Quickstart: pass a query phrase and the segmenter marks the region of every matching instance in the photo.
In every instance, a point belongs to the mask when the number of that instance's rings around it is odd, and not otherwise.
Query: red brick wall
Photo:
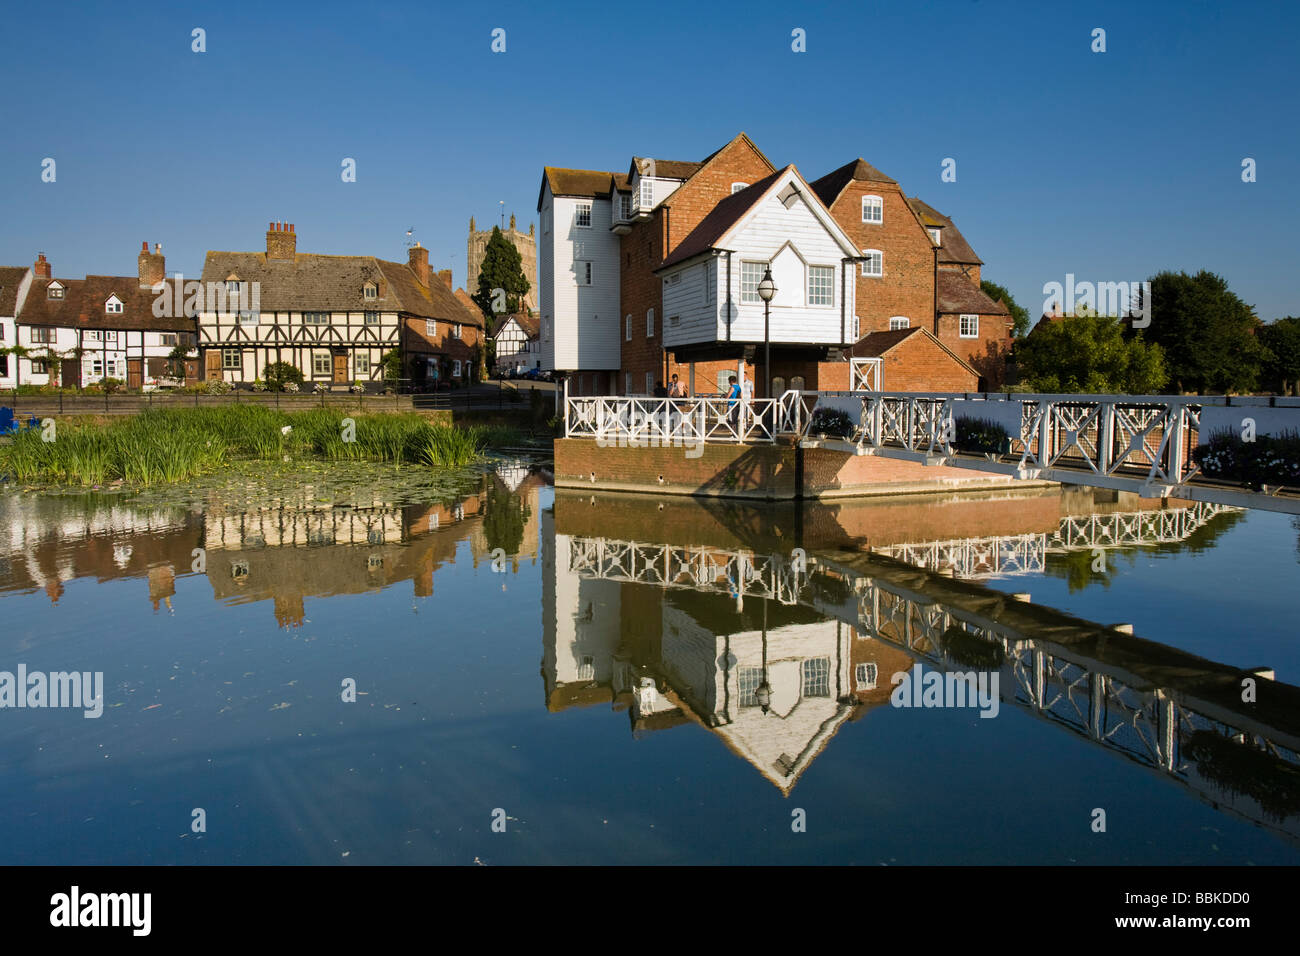
[[[934,315],[934,246],[927,233],[908,205],[898,184],[855,181],[849,183],[831,208],[831,212],[859,249],[870,248],[883,251],[883,274],[880,278],[863,277],[859,267],[856,279],[856,313],[861,319],[860,334],[889,329],[888,318],[898,315],[910,317],[912,326],[929,327]],[[861,217],[862,197],[866,195],[879,195],[883,202],[882,222],[878,224],[863,223]]]
[[[974,338],[961,338],[960,333],[960,314],[944,313],[938,317],[935,334],[947,347],[974,367],[983,381],[982,389],[997,390],[1004,384],[1006,376],[1006,360],[1009,350],[1008,339],[1012,326],[1012,317],[1001,315],[979,315],[979,335]]]
[[[883,389],[887,391],[912,391],[963,392],[976,390],[978,378],[963,367],[933,341],[919,332],[907,338],[883,356]]]

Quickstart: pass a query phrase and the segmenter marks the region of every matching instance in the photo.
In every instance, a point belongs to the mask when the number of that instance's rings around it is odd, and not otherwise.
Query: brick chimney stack
[[[419,279],[422,285],[428,288],[430,281],[430,272],[428,250],[417,242],[408,251],[408,262],[409,266]]]
[[[147,241],[142,243],[142,249],[138,256],[138,269],[139,283],[142,288],[151,288],[155,285],[163,282],[165,278],[165,258],[162,254],[160,244],[156,244],[154,252],[150,254]]]
[[[51,278],[51,264],[47,261],[46,257],[43,253],[39,253],[33,268],[34,277],[47,279]]]
[[[452,269],[439,270],[438,276],[446,285],[450,289],[454,288],[453,287]]]
[[[294,260],[296,253],[296,235],[294,231],[294,225],[281,222],[270,222],[266,237],[266,254],[268,259],[283,260]]]

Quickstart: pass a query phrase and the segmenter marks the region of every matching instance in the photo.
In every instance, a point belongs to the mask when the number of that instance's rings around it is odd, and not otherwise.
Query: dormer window
[[[941,230],[938,228],[928,228],[929,235],[936,246],[941,246]]]
[[[883,220],[883,199],[879,196],[870,195],[862,197],[862,223],[881,224]]]
[[[592,204],[589,202],[581,202],[576,204],[575,209],[575,218],[574,223],[576,228],[590,228],[592,224]]]
[[[749,184],[744,182],[733,182],[731,185],[731,193],[734,194],[741,191],[749,186]]]
[[[363,288],[363,295],[364,299],[371,300],[378,298],[378,285],[372,282],[367,282]]]
[[[121,314],[123,311],[123,302],[115,295],[111,295],[105,304],[105,312],[111,314]]]
[[[47,288],[47,299],[64,299],[65,295],[65,288],[57,281],[50,284]]]
[[[225,281],[226,293],[229,296],[238,296],[240,291],[240,283],[237,277],[232,276]]]
[[[639,190],[638,205],[641,210],[648,211],[652,209],[654,204],[653,193],[653,180],[642,177],[639,182]]]
[[[619,197],[620,219],[625,221],[631,218],[631,195],[628,193],[622,193]]]

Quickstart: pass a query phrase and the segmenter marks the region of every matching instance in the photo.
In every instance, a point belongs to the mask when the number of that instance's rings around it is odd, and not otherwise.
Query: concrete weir
[[[557,487],[770,500],[821,499],[967,490],[1024,489],[1034,487],[1055,487],[1057,482],[1019,479],[1008,476],[873,456],[859,456],[833,449],[800,447],[793,439],[767,443],[701,443],[693,447],[666,445],[638,446],[598,442],[588,438],[561,438],[554,441],[554,479]]]

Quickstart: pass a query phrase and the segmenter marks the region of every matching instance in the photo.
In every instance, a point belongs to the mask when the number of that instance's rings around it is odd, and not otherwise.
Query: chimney
[[[294,260],[296,253],[296,235],[294,231],[294,225],[281,222],[270,222],[266,237],[267,242],[266,253],[268,259],[281,260]]]
[[[138,256],[138,269],[139,283],[142,288],[151,288],[165,279],[165,258],[162,254],[160,244],[156,244],[154,253],[149,253],[148,242],[142,242],[142,249]]]
[[[429,261],[427,248],[421,246],[418,241],[408,251],[408,263],[411,270],[415,273],[422,285],[428,287],[430,279]]]
[[[51,278],[51,266],[43,253],[39,253],[33,268],[34,277],[47,279]]]
[[[446,285],[450,291],[453,287],[453,277],[451,269],[439,270],[438,276]]]

